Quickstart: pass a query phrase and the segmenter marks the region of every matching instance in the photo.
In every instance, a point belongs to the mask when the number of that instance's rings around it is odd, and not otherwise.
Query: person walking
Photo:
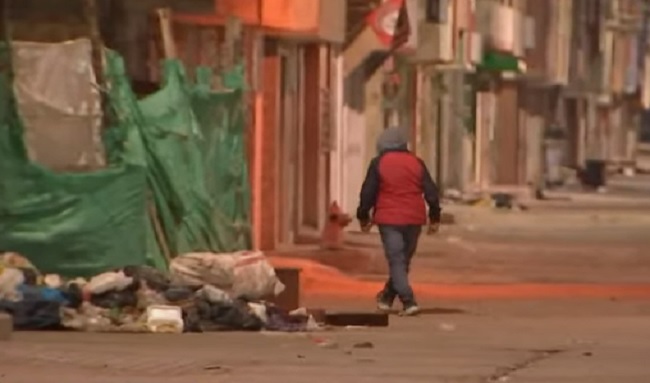
[[[419,309],[408,277],[412,258],[415,254],[423,226],[428,223],[427,234],[436,234],[439,229],[441,211],[439,201],[439,190],[423,161],[408,150],[408,141],[406,132],[399,128],[390,128],[383,131],[377,142],[377,155],[370,163],[360,194],[360,201],[356,215],[362,230],[367,233],[374,223],[378,226],[385,254],[389,265],[390,275],[383,289],[377,296],[377,308],[382,311],[391,311],[395,299],[399,298],[403,306],[402,315],[410,316],[419,314]],[[427,216],[425,201],[429,208]]]

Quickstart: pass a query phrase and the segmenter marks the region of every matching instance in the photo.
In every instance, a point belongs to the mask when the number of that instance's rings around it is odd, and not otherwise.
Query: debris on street
[[[312,340],[315,344],[322,348],[327,349],[338,349],[340,345],[336,342],[326,338],[316,337],[312,338]]]
[[[490,193],[486,192],[470,192],[462,193],[457,190],[452,189],[445,192],[444,198],[446,202],[450,204],[470,206],[481,207],[489,207],[495,209],[511,210],[520,211],[528,210],[528,206],[522,202],[519,193],[501,192],[494,192]],[[453,224],[453,217],[448,217],[447,220],[451,220]]]
[[[44,277],[24,258],[14,253],[3,255],[0,259],[0,313],[7,313],[12,317],[14,330],[54,330],[63,329],[92,332],[162,333],[201,332],[234,330],[249,331],[303,332],[320,330],[321,326],[306,308],[289,312],[266,301],[281,293],[285,288],[264,254],[260,252],[241,251],[233,253],[192,253],[177,257],[171,263],[169,273],[146,266],[131,266],[98,274],[87,281],[81,278],[66,280],[58,275],[51,274]]]
[[[442,323],[439,325],[439,329],[442,331],[448,332],[452,332],[456,330],[456,325],[455,325],[451,323]]]

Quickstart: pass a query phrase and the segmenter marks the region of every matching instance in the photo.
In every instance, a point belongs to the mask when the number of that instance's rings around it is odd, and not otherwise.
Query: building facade
[[[214,14],[179,14],[175,16],[176,23],[187,31],[195,30],[186,42],[194,41],[194,54],[190,53],[183,60],[190,65],[200,57],[202,53],[215,49],[227,35],[225,25],[238,19],[240,37],[230,45],[230,49],[240,49],[245,59],[250,88],[249,139],[249,160],[251,171],[253,231],[255,248],[270,250],[299,241],[302,236],[309,236],[319,229],[325,220],[330,199],[329,176],[332,135],[333,84],[336,68],[336,58],[345,37],[346,0],[262,0],[248,1],[218,0]],[[214,34],[213,38],[201,40],[200,34]]]
[[[627,163],[635,157],[638,106],[650,105],[647,50],[637,18],[643,11],[638,2],[595,0],[350,0],[346,1],[260,0],[248,2],[220,0],[216,14],[177,18],[178,22],[222,26],[233,16],[241,20],[249,37],[244,38],[252,83],[250,136],[255,244],[265,250],[315,237],[327,217],[327,206],[336,200],[346,213],[354,212],[368,162],[375,156],[375,140],[384,128],[396,125],[410,129],[412,150],[423,159],[443,189],[466,191],[524,191],[542,188],[557,176],[559,166],[582,167],[587,159],[600,158],[613,163]],[[560,148],[557,158],[548,155],[551,147]]]

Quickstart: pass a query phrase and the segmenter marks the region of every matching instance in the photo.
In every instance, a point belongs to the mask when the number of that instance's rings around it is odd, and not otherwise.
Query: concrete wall
[[[384,119],[383,96],[382,88],[384,77],[383,71],[379,70],[369,77],[365,84],[365,111],[364,109],[366,131],[364,143],[365,147],[364,159],[366,166],[377,155],[376,150],[376,143],[379,136],[385,127]]]
[[[365,77],[362,71],[354,71],[344,82],[345,87],[342,135],[341,145],[342,155],[341,168],[342,172],[342,198],[341,205],[345,212],[355,213],[358,203],[359,193],[368,164],[367,159],[366,118],[364,113],[365,97]]]
[[[416,140],[416,152],[423,160],[434,177],[436,177],[435,170],[436,170],[435,153],[435,136],[434,132],[435,124],[435,115],[434,100],[432,90],[431,78],[430,74],[423,74],[420,78],[420,87],[419,108],[417,117],[418,121],[418,128]]]

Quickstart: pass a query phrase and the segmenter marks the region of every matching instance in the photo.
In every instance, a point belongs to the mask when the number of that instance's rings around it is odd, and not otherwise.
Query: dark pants
[[[379,225],[379,229],[390,272],[390,276],[382,292],[379,293],[378,298],[381,302],[392,304],[397,296],[405,307],[416,305],[414,294],[409,282],[408,276],[412,259],[416,251],[418,241],[422,228],[420,225]]]

